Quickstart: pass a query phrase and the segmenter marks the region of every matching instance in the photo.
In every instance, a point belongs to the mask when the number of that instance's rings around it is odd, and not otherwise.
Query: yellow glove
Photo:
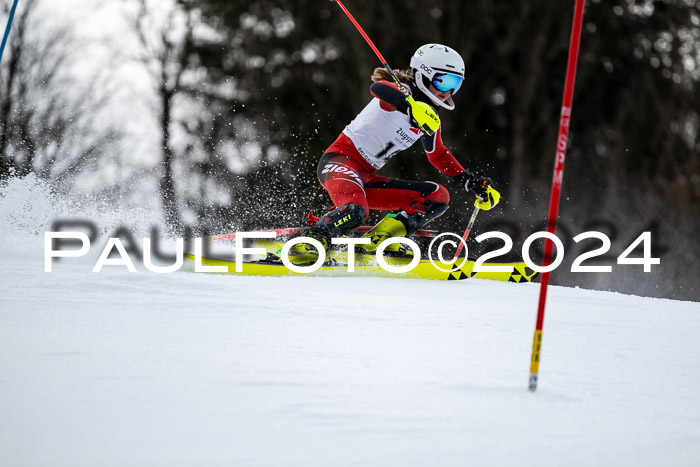
[[[439,128],[441,123],[439,118],[431,106],[426,103],[417,101],[410,96],[407,96],[406,100],[409,106],[410,116],[420,129],[429,136],[432,136]]]
[[[498,204],[500,200],[500,193],[494,188],[489,184],[483,186],[480,194],[477,194],[477,199],[475,202],[475,207],[484,210],[490,210]]]

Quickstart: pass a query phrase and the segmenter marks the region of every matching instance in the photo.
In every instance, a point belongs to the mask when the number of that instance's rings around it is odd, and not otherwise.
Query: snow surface
[[[154,274],[138,263],[136,274],[121,266],[106,266],[102,273],[90,272],[101,251],[98,244],[86,257],[55,262],[52,273],[44,273],[43,234],[52,219],[77,209],[87,216],[115,218],[132,212],[92,212],[80,205],[59,203],[35,181],[12,187],[0,198],[2,279],[0,322],[0,466],[382,466],[467,465],[490,466],[695,466],[700,465],[700,304],[560,287],[550,288],[538,392],[529,393],[527,383],[539,284],[509,284],[474,279],[458,282],[392,279],[307,277],[270,278],[186,273]]]

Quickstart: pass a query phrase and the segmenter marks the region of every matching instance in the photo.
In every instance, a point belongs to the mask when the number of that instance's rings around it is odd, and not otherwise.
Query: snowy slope
[[[16,215],[20,201],[5,197],[0,207],[4,230],[0,245],[3,290],[0,307],[0,466],[108,466],[273,465],[277,466],[424,465],[529,465],[700,466],[700,304],[558,287],[550,289],[538,392],[526,391],[539,284],[513,284],[474,280],[455,282],[360,278],[269,278],[179,273],[158,275],[137,264],[137,274],[112,266],[99,273],[91,273],[99,249],[82,258],[61,260],[51,273],[44,273],[41,227],[56,212],[38,202],[21,208],[26,215]]]

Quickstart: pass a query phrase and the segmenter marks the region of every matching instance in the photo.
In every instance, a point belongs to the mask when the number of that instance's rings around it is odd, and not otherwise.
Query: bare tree
[[[95,116],[110,98],[103,70],[82,71],[78,76],[73,69],[76,53],[81,48],[69,26],[52,22],[40,0],[27,0],[18,11],[8,50],[8,66],[2,70],[2,94],[0,98],[0,177],[4,178],[12,174],[22,176],[32,172],[43,178],[64,183],[82,171],[89,162],[98,159],[118,138],[119,132],[111,128],[101,127],[94,125]]]
[[[156,111],[160,132],[161,168],[159,187],[166,223],[177,232],[182,226],[181,216],[176,187],[174,169],[176,154],[172,142],[174,100],[180,89],[185,68],[183,64],[185,54],[184,39],[189,32],[191,24],[189,15],[184,12],[176,2],[172,1],[167,2],[146,0],[137,0],[138,10],[132,22],[134,30],[138,38],[141,48],[137,58],[148,70],[152,78],[155,93],[158,99],[158,107]]]

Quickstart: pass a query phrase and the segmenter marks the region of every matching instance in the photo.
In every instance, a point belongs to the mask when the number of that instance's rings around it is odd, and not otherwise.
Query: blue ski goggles
[[[451,91],[453,95],[458,91],[461,86],[463,82],[464,78],[456,75],[450,74],[436,74],[433,78],[431,82],[435,88],[442,92],[446,92]]]

